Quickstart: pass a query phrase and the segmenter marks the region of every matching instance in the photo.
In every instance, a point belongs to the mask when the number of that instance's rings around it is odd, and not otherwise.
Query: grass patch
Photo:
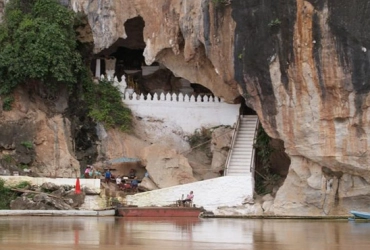
[[[17,198],[20,194],[17,192],[10,190],[13,189],[21,189],[28,188],[30,185],[30,183],[26,181],[24,181],[20,183],[15,186],[9,187],[5,186],[5,180],[4,180],[0,178],[0,210],[5,210],[10,209],[10,205],[11,201]]]
[[[203,127],[201,129],[197,129],[190,137],[189,135],[188,141],[190,145],[192,148],[197,147],[205,147],[207,144],[208,141],[209,143],[212,137],[212,129],[208,129]]]

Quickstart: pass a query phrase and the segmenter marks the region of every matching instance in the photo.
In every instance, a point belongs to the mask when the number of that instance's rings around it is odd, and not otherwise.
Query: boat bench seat
[[[176,206],[181,207],[193,207],[193,202],[191,201],[187,201],[184,203],[183,204],[182,200],[176,200],[175,203]]]

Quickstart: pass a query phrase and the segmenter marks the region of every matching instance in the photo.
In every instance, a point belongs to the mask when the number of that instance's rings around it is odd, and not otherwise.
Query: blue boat
[[[354,211],[350,211],[351,214],[354,215],[355,218],[368,219],[370,219],[370,213],[364,212]]]

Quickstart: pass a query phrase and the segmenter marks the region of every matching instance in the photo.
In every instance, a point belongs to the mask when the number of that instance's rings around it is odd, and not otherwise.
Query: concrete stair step
[[[239,148],[234,150],[233,149],[232,155],[241,155],[239,154],[246,155],[251,155],[253,151],[251,148],[250,150],[243,148]]]
[[[244,173],[248,173],[251,171],[248,169],[238,170],[232,169],[228,169],[228,172],[237,173],[241,173],[246,172]]]
[[[247,173],[243,174],[239,174],[229,173],[228,171],[227,176],[249,176],[249,174],[245,174]]]
[[[232,153],[237,152],[252,152],[253,150],[253,148],[251,147],[246,148],[248,147],[235,147],[232,149]]]
[[[254,146],[253,148],[256,132],[256,127],[258,120],[258,116],[245,116],[240,118],[240,122],[239,126],[234,143],[231,153],[228,167],[227,171],[227,175],[238,176],[251,176],[250,170],[251,160],[252,154],[253,156]]]
[[[248,174],[251,172],[249,171],[233,171],[229,170],[228,173],[229,175],[229,173],[238,174]]]

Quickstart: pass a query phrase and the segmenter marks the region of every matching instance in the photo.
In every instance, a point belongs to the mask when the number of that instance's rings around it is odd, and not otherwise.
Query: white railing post
[[[254,146],[256,142],[258,130],[259,125],[259,121],[257,117],[257,120],[255,130],[253,142],[253,145],[251,158],[250,171],[253,175],[254,176],[255,161],[254,156],[255,158],[255,146]]]
[[[237,119],[237,123],[236,123],[234,132],[232,138],[232,140],[230,144],[230,149],[228,153],[227,158],[225,163],[224,176],[226,176],[228,171],[229,164],[230,162],[233,149],[236,139],[237,136],[236,136],[239,129],[240,123],[240,115],[238,115]]]

